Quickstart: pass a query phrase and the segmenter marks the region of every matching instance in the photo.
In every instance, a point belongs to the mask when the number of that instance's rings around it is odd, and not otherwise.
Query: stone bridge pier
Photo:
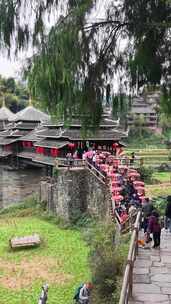
[[[58,216],[66,220],[70,220],[75,214],[82,213],[86,212],[93,216],[98,216],[96,217],[103,218],[108,217],[110,213],[111,201],[111,196],[109,192],[109,187],[103,183],[93,175],[90,171],[85,168],[73,168],[69,170],[66,168],[58,168],[58,174],[54,181],[42,181],[40,185],[40,201],[47,202],[48,210],[52,212]]]

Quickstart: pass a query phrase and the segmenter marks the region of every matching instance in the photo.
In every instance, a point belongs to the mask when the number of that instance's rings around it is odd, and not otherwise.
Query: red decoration
[[[50,153],[52,157],[57,157],[59,154],[59,150],[56,148],[51,148]]]
[[[113,149],[115,149],[119,146],[118,143],[113,143],[112,145]]]
[[[70,149],[74,149],[75,148],[75,144],[73,143],[69,143],[68,146]]]

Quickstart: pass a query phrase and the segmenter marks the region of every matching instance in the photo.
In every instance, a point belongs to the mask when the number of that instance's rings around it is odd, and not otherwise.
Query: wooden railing
[[[88,161],[86,159],[85,164],[85,166],[92,174],[96,176],[96,178],[102,182],[103,184],[107,184],[107,179],[105,175],[106,174],[104,174],[98,170],[95,166]]]
[[[134,227],[133,225],[133,229],[131,239],[128,256],[123,281],[122,287],[119,304],[127,304],[129,299],[132,297],[133,283],[133,271],[134,263],[136,259],[136,255],[138,254],[138,236],[140,227],[141,215],[141,211],[139,211],[137,215],[136,221]]]
[[[80,167],[85,166],[85,162],[81,159],[70,159],[72,160],[65,158],[56,158],[55,161],[56,166],[69,167],[67,166],[74,167]]]

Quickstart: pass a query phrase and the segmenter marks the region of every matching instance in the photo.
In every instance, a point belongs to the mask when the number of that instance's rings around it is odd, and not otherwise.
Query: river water
[[[42,176],[42,172],[41,169],[37,168],[26,169],[22,169],[15,171],[10,171],[0,166],[0,208],[4,208],[9,206],[10,205],[22,202],[30,196],[34,195],[34,194],[38,193],[39,189],[40,180]]]

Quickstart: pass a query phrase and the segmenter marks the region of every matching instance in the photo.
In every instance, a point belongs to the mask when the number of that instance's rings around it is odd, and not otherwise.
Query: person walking
[[[159,222],[159,215],[157,211],[153,210],[151,216],[149,218],[148,226],[147,231],[150,235],[151,232],[153,235],[153,239],[154,243],[153,248],[159,248],[160,246],[161,227],[160,223]]]
[[[171,232],[171,196],[170,194],[167,198],[167,203],[165,211],[165,228],[168,229],[169,227],[169,232]]]
[[[144,233],[146,233],[148,225],[148,221],[150,216],[152,213],[152,212],[154,209],[152,202],[150,202],[149,198],[146,198],[146,199],[142,206],[143,220],[143,225]]]
[[[44,284],[42,287],[41,293],[38,301],[38,304],[46,304],[47,303],[48,295],[48,291],[49,287],[48,284]]]
[[[79,299],[78,303],[81,304],[90,304],[90,292],[92,288],[92,284],[90,283],[85,283],[81,289],[80,290],[79,295]]]

